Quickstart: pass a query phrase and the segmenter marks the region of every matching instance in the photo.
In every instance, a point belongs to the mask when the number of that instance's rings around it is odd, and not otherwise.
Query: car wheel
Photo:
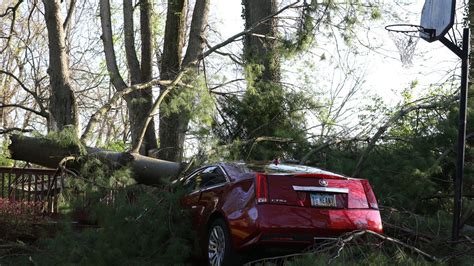
[[[208,233],[207,254],[208,264],[212,266],[238,265],[238,258],[233,249],[229,232],[227,225],[222,219],[218,219],[213,222],[209,228]]]

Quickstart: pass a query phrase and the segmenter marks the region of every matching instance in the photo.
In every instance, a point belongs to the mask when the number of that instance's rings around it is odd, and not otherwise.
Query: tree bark
[[[140,23],[141,49],[141,82],[149,82],[152,78],[152,63],[153,53],[152,32],[152,28],[151,24],[152,18],[151,14],[152,8],[151,0],[140,0]]]
[[[140,65],[137,57],[135,45],[133,11],[133,5],[132,0],[124,0],[123,3],[124,28],[124,43],[128,68],[130,73],[131,83],[133,84],[137,84],[141,82],[141,74]]]
[[[471,79],[469,79],[469,89],[470,87],[469,94],[470,94],[474,91],[471,87],[473,83],[472,77],[473,79],[474,75],[474,3],[473,1],[469,1],[467,2],[468,8],[468,25],[470,29],[470,44],[471,46],[469,58],[470,65],[469,68],[469,77],[471,77]]]
[[[133,178],[139,183],[149,185],[161,184],[168,179],[177,177],[180,172],[181,168],[180,164],[176,163],[152,158],[140,155],[136,153],[120,152],[116,152],[93,148],[87,148],[87,156],[96,156],[101,159],[105,159],[118,168],[126,166],[130,166],[133,172]],[[62,159],[69,156],[79,156],[79,147],[75,146],[63,147],[52,141],[41,137],[35,138],[16,135],[10,135],[11,142],[9,148],[11,159],[24,161],[50,168],[57,168]],[[81,164],[77,162],[67,166],[70,168],[78,170]]]
[[[196,0],[190,29],[188,45],[185,56],[183,60],[183,66],[189,67],[193,64],[195,66],[198,62],[199,57],[202,53],[204,49],[205,45],[206,28],[208,23],[208,19],[210,0]]]
[[[65,38],[61,16],[60,4],[59,0],[43,0],[45,10],[44,14],[48,32],[49,52],[49,65],[48,72],[50,79],[51,93],[49,111],[50,109],[49,130],[60,131],[66,126],[71,125],[77,129],[78,125],[77,111],[77,107],[74,93],[71,86],[69,74],[68,58],[65,49]]]
[[[106,62],[106,66],[109,73],[111,83],[112,83],[116,90],[120,91],[125,89],[127,86],[122,77],[119,70],[114,49],[113,40],[111,21],[110,5],[109,0],[100,0],[99,4],[102,33],[101,38],[103,42],[104,47],[104,51]]]
[[[165,38],[161,68],[162,78],[167,79],[175,79],[181,68],[191,68],[195,71],[188,71],[189,75],[184,80],[188,80],[196,78],[198,66],[198,62],[203,52],[205,41],[205,31],[208,21],[210,0],[197,0],[194,7],[189,36],[188,46],[183,60],[181,53],[183,47],[185,32],[185,13],[187,0],[175,2],[170,1],[168,6],[167,21],[165,31]],[[180,162],[183,156],[185,138],[191,115],[189,110],[183,109],[178,112],[172,113],[167,112],[160,108],[160,148],[159,157],[168,160]],[[170,103],[177,94],[177,89],[170,93],[170,97],[164,99],[164,103]],[[161,94],[168,91],[166,87],[161,87]]]
[[[184,43],[187,0],[176,0],[172,1],[168,1],[167,16],[161,66],[161,79],[173,80],[181,68],[182,52]],[[187,126],[185,122],[187,114],[184,112],[174,113],[170,113],[160,107],[160,118],[159,131],[160,147],[159,158],[166,160],[178,162],[182,160],[182,156],[185,137]],[[172,93],[170,96],[163,100],[167,105],[171,102],[176,93]],[[161,87],[161,93],[166,91],[167,87]]]
[[[256,28],[253,34],[246,35],[244,39],[244,58],[247,64],[256,64],[264,66],[263,72],[255,78],[254,82],[280,82],[280,59],[276,50],[277,42],[275,38],[277,35],[277,19],[274,17],[261,24]],[[246,28],[250,27],[259,21],[277,12],[277,0],[243,0],[245,24]]]
[[[138,72],[133,71],[130,75],[139,75],[136,77],[132,77],[132,80],[138,80],[141,82],[149,82],[152,78],[152,40],[151,17],[151,12],[152,6],[149,0],[140,0],[139,6],[140,8],[140,32],[142,45],[141,48],[141,66]],[[153,104],[153,98],[151,86],[142,90],[134,91],[125,97],[129,111],[129,115],[131,134],[131,143],[133,147],[136,145],[138,136],[139,136]],[[155,125],[153,120],[151,120],[147,127],[145,135],[141,147],[140,145],[139,153],[143,155],[147,155],[149,151],[157,148],[157,140],[155,132]]]

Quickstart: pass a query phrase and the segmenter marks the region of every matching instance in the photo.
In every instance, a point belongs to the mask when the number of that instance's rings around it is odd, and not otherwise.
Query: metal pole
[[[453,217],[452,240],[456,241],[459,239],[462,204],[462,191],[464,171],[465,151],[466,129],[466,123],[467,117],[466,113],[467,105],[468,81],[469,53],[469,46],[470,32],[468,28],[463,29],[462,57],[460,56],[462,61],[461,70],[460,106],[459,113],[458,142],[457,140],[457,155],[456,174],[454,182],[454,212]]]

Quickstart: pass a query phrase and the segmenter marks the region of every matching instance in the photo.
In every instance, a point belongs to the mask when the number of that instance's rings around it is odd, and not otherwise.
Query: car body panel
[[[347,177],[322,170],[313,172],[305,171],[294,173],[265,173],[268,190],[268,202],[257,203],[256,189],[256,176],[260,174],[246,168],[241,164],[223,163],[202,167],[184,178],[184,182],[194,176],[198,180],[202,176],[198,183],[206,179],[204,172],[218,172],[226,177],[219,179],[221,183],[201,187],[189,192],[182,200],[182,205],[190,210],[200,243],[205,245],[208,227],[212,222],[214,217],[222,218],[228,225],[232,239],[233,247],[238,250],[260,245],[284,244],[293,245],[310,245],[317,237],[335,237],[343,233],[355,230],[372,230],[379,233],[383,232],[381,219],[372,190],[366,181]],[[315,207],[310,199],[312,193],[334,193],[337,204],[333,207]],[[219,167],[219,171],[211,167]]]

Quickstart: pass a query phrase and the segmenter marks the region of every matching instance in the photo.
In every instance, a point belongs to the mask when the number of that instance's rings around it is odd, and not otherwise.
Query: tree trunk
[[[180,164],[176,163],[152,158],[133,153],[109,151],[95,148],[87,148],[87,156],[96,156],[109,162],[113,165],[118,168],[126,166],[130,166],[133,172],[133,178],[139,183],[149,185],[161,184],[171,178],[176,178],[180,172],[181,168]],[[10,135],[11,142],[9,148],[11,159],[24,161],[50,168],[57,168],[62,159],[68,156],[79,156],[79,147],[75,146],[63,147],[52,141],[41,137],[35,138],[16,135]],[[77,170],[80,168],[80,164],[74,163],[67,167]]]
[[[468,13],[469,11],[468,18],[468,25],[470,29],[470,51],[469,60],[470,64],[469,69],[469,77],[471,77],[471,79],[469,79],[469,87],[470,89],[473,83],[472,77],[473,79],[474,77],[474,3],[473,1],[469,1],[467,2],[468,8]],[[471,88],[468,93],[472,93],[472,89]]]
[[[187,4],[187,0],[175,0],[173,1],[168,1],[167,16],[161,66],[161,74],[160,78],[163,80],[173,80],[179,71],[181,66],[182,52],[185,34],[185,17]],[[187,126],[188,116],[187,112],[171,113],[160,107],[160,118],[159,131],[160,147],[159,158],[166,160],[180,162],[182,159],[183,148]],[[163,101],[167,104],[171,102],[176,93],[170,93],[172,94]],[[166,90],[166,87],[161,87],[161,94]]]
[[[124,43],[126,54],[127,63],[130,74],[131,83],[136,84],[140,83],[141,79],[141,71],[139,62],[136,53],[134,31],[133,8],[133,0],[124,0],[123,3],[124,28]]]
[[[130,73],[130,80],[133,85],[151,80],[152,72],[151,62],[152,58],[151,33],[151,5],[149,0],[141,0],[140,3],[142,51],[142,65],[139,66],[135,48],[135,42],[133,26],[133,8],[131,0],[124,0],[124,27],[126,58]],[[102,37],[107,67],[111,81],[117,91],[125,90],[128,86],[121,76],[117,64],[113,43],[111,21],[110,5],[109,0],[100,0],[100,13],[102,29]],[[152,93],[151,88],[132,92],[124,97],[126,101],[128,110],[132,142],[132,146],[134,146],[150,110],[152,105]],[[157,149],[157,141],[155,131],[155,126],[152,121],[147,128],[143,143],[139,151],[140,154],[146,155],[150,149]]]
[[[280,72],[280,59],[276,48],[277,42],[276,38],[277,34],[277,19],[273,17],[266,22],[258,26],[252,34],[244,36],[244,58],[247,65],[254,65],[254,64],[263,66],[263,72],[255,77],[253,81],[257,82],[261,81],[266,82],[272,82],[279,83],[281,75]],[[250,27],[259,21],[269,16],[277,11],[277,0],[243,0],[245,24],[246,28]]]
[[[106,66],[109,74],[110,80],[116,90],[120,91],[126,89],[127,85],[124,81],[121,75],[117,64],[116,55],[114,50],[112,28],[111,24],[111,20],[110,5],[109,0],[100,0],[99,4],[100,10],[100,14],[102,33],[101,38],[103,42],[104,47],[104,51],[106,62]]]
[[[69,77],[69,72],[68,59],[65,50],[65,40],[63,26],[61,19],[60,0],[43,0],[45,10],[44,14],[48,32],[49,52],[49,65],[48,72],[50,79],[51,92],[50,99],[50,118],[49,129],[56,131],[62,130],[66,125],[72,125],[77,129],[78,125],[77,112],[77,107],[74,93],[72,89]]]
[[[195,68],[196,64],[204,49],[205,45],[206,31],[206,27],[208,23],[208,19],[210,0],[196,0],[190,29],[188,45],[185,56],[183,60],[183,67],[191,67],[192,63]]]
[[[141,49],[141,66],[138,73],[130,69],[133,83],[133,80],[137,80],[141,83],[150,81],[152,78],[152,45],[151,12],[152,7],[150,1],[151,0],[140,0],[140,24],[141,40],[142,44]],[[133,92],[126,97],[128,109],[129,109],[129,117],[131,129],[132,147],[134,147],[144,125],[144,123],[150,111],[153,104],[153,97],[151,87],[145,89]],[[153,120],[151,120],[147,127],[146,133],[139,151],[140,154],[147,156],[149,151],[157,148],[157,141],[155,131],[155,125]],[[137,77],[133,77],[133,75],[138,75]]]

